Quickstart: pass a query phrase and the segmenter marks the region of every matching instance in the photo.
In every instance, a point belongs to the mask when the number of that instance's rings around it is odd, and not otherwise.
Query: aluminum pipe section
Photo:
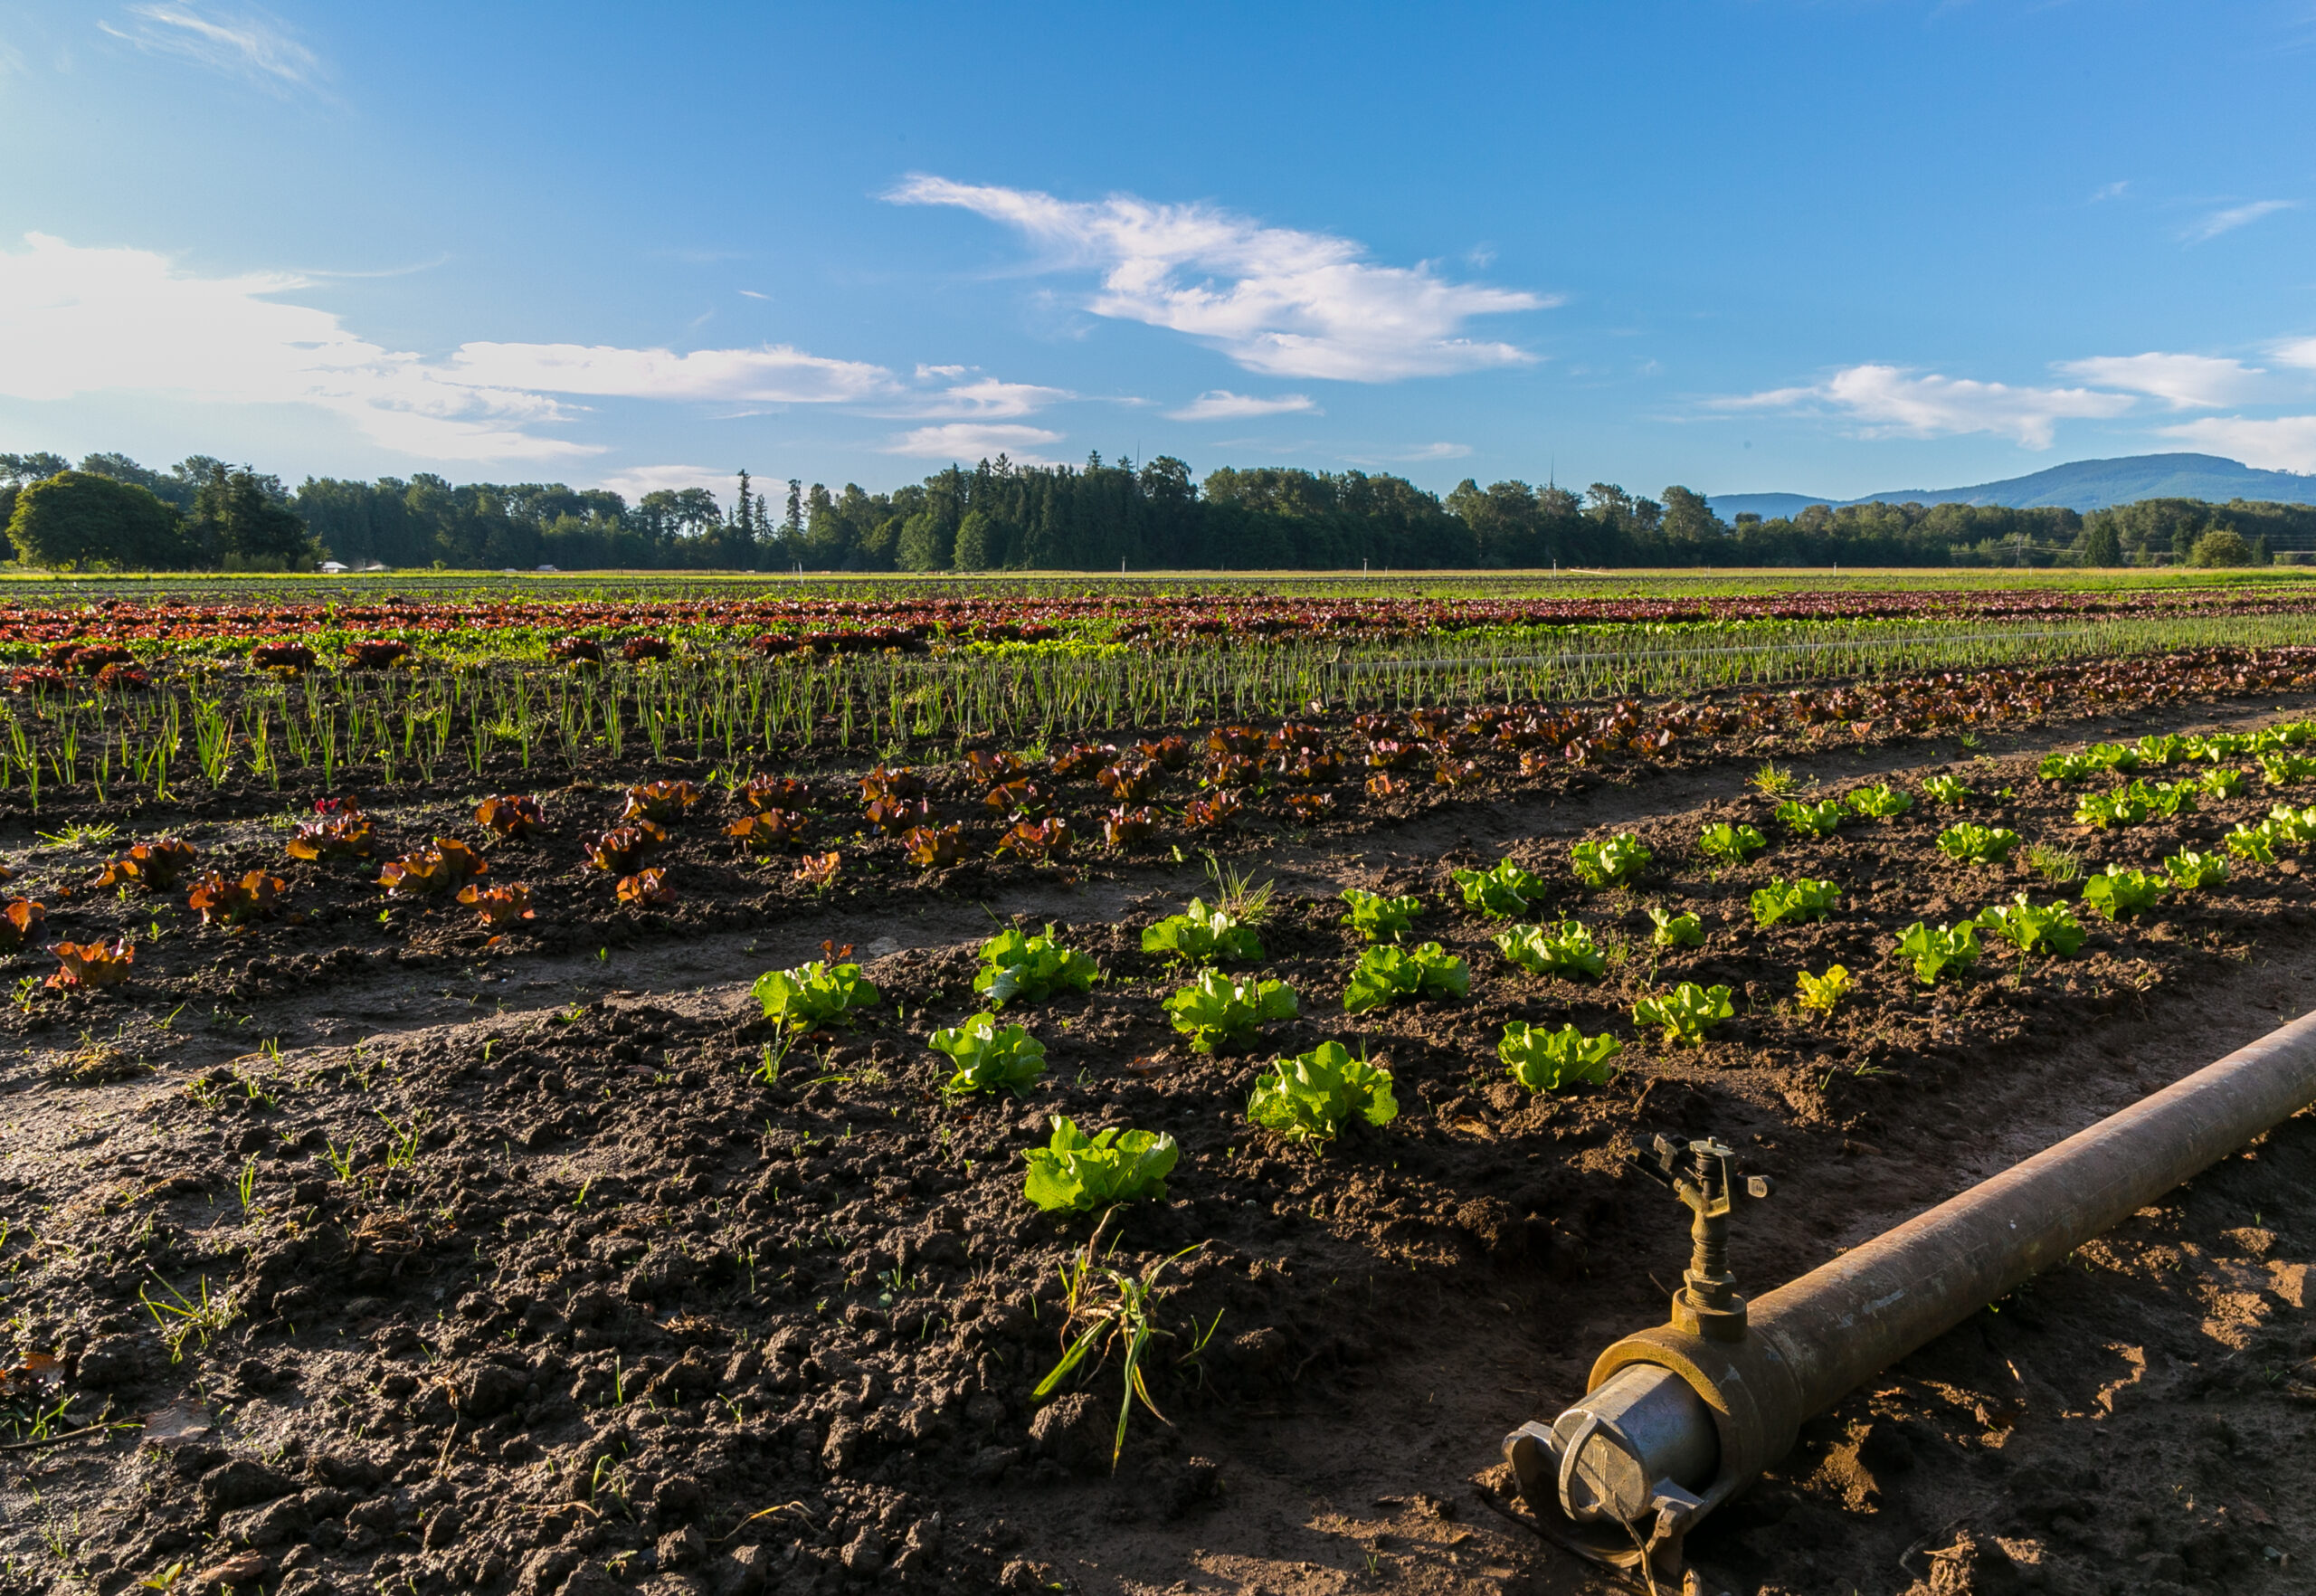
[[[1673,1370],[1702,1398],[1716,1431],[1718,1468],[1693,1510],[1658,1514],[1659,1534],[1676,1538],[1791,1447],[1801,1423],[1875,1374],[2316,1099],[2316,1013],[2309,1014],[1752,1302],[1746,1334],[1735,1342],[1717,1341],[1666,1325],[1617,1342],[1594,1364],[1588,1389],[1597,1392],[1637,1364]],[[1700,1455],[1703,1437],[1677,1444],[1658,1437],[1649,1449],[1686,1459]],[[1532,1470],[1554,1449],[1531,1428]]]

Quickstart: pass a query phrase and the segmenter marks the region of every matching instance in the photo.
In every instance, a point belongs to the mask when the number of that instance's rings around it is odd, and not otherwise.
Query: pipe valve
[[[1649,1154],[1633,1154],[1631,1162],[1637,1171],[1669,1189],[1693,1213],[1693,1258],[1682,1287],[1672,1294],[1671,1323],[1680,1329],[1727,1343],[1742,1340],[1746,1327],[1746,1305],[1728,1265],[1728,1219],[1738,1199],[1765,1200],[1775,1189],[1768,1176],[1751,1175],[1740,1183],[1732,1150],[1710,1137],[1692,1140],[1684,1146],[1659,1134]],[[1689,1156],[1686,1171],[1681,1166],[1685,1151]]]

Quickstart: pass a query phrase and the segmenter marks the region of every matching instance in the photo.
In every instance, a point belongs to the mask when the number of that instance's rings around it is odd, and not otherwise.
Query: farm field
[[[1686,1211],[1623,1167],[1655,1135],[1721,1136],[1781,1189],[1736,1230],[1739,1278],[1764,1290],[2316,1005],[2316,588],[2286,580],[2030,581],[2006,579],[900,584],[17,584],[0,594],[0,904],[8,992],[0,1239],[14,1369],[1,1386],[0,1590],[573,1591],[1591,1591],[1616,1588],[1516,1519],[1495,1449],[1504,1431],[1572,1401],[1601,1345],[1656,1318],[1686,1253]],[[2294,1591],[2316,1549],[2303,1433],[2315,1387],[2316,1136],[2305,1114],[1854,1394],[1690,1544],[1714,1580],[1744,1591]]]

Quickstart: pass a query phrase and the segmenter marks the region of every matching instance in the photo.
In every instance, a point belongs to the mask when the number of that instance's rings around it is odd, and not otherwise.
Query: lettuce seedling
[[[1344,918],[1346,924],[1370,942],[1398,941],[1411,928],[1413,919],[1422,912],[1422,899],[1413,896],[1384,897],[1351,887],[1340,895],[1348,907]]]
[[[2277,753],[2262,754],[2258,760],[2265,783],[2273,786],[2293,785],[2316,776],[2316,757],[2311,757]]]
[[[2067,784],[2088,779],[2102,773],[2106,767],[2081,755],[2053,754],[2045,756],[2038,765],[2037,774],[2043,780],[2055,783]]]
[[[1813,803],[1793,799],[1779,805],[1774,812],[1777,819],[1797,835],[1808,835],[1822,839],[1833,835],[1846,818],[1844,808],[1837,801],[1827,799]]]
[[[44,905],[36,901],[18,898],[8,900],[0,910],[0,952],[12,952],[21,949],[41,934],[45,921]]]
[[[124,856],[108,861],[93,885],[100,888],[132,883],[155,891],[166,890],[175,885],[195,860],[198,851],[190,844],[173,837],[165,837],[149,843],[139,843],[131,847]]]
[[[1411,950],[1380,945],[1364,950],[1347,986],[1343,1005],[1347,1012],[1358,1012],[1381,1006],[1400,998],[1422,996],[1460,998],[1467,994],[1471,979],[1466,961],[1448,955],[1438,943],[1428,942]]]
[[[2081,946],[2088,933],[2063,901],[2040,907],[2032,905],[2025,893],[2019,893],[2011,905],[1990,907],[1976,917],[1976,925],[2016,946],[2022,954],[2045,953],[2062,957],[2072,956]]]
[[[962,1026],[935,1031],[929,1039],[928,1047],[953,1059],[956,1069],[943,1090],[956,1095],[1007,1091],[1018,1095],[1045,1073],[1046,1057],[1044,1046],[1019,1024],[1000,1025],[994,1014],[985,1012],[968,1019]]]
[[[1452,879],[1461,889],[1466,906],[1492,918],[1512,918],[1525,912],[1533,906],[1541,903],[1545,894],[1545,882],[1505,859],[1487,872],[1459,869],[1452,872]]]
[[[2136,780],[2131,785],[2132,793],[2147,801],[2150,814],[2161,818],[2175,818],[2182,814],[2195,812],[2201,784],[2191,781],[2150,784]]]
[[[2230,799],[2244,795],[2246,784],[2242,774],[2235,769],[2222,768],[2208,772],[2201,780],[2201,788],[2205,793],[2215,798]]]
[[[2264,822],[2259,827],[2239,824],[2227,833],[2224,841],[2229,853],[2257,863],[2273,864],[2276,861],[2273,849],[2276,839],[2268,823]]]
[[[1913,806],[1913,798],[1886,782],[1854,791],[1847,795],[1847,803],[1860,814],[1874,819],[1890,819],[1907,812]]]
[[[2259,746],[2256,735],[2244,733],[2219,733],[2188,738],[2193,755],[2214,763],[2244,756],[2254,752]]]
[[[384,865],[377,884],[393,896],[413,898],[442,895],[452,896],[469,882],[489,873],[487,862],[463,841],[438,836],[431,846],[414,850]]]
[[[2180,853],[2168,857],[2163,862],[2171,884],[2176,888],[2191,890],[2223,884],[2228,879],[2229,868],[2224,856],[2184,849]]]
[[[1390,1073],[1350,1054],[1339,1042],[1326,1041],[1312,1051],[1274,1063],[1272,1072],[1258,1080],[1248,1100],[1248,1121],[1294,1142],[1324,1147],[1355,1119],[1378,1127],[1390,1123],[1399,1115]]]
[[[1941,850],[1960,863],[2000,863],[2006,861],[2022,840],[2017,832],[2007,828],[1991,828],[1963,822],[1941,832],[1935,841]]]
[[[2273,807],[2264,827],[2274,840],[2298,847],[2303,847],[2316,840],[2316,805],[2297,811],[2289,805],[2277,805]]]
[[[1187,912],[1164,918],[1143,931],[1141,951],[1163,956],[1172,964],[1205,965],[1226,961],[1258,961],[1265,955],[1254,926],[1218,907],[1210,909],[1200,898],[1192,898]]]
[[[2119,744],[2102,743],[2091,746],[2083,757],[2094,767],[2128,774],[2137,770],[2140,763],[2139,755],[2130,747]]]
[[[1630,833],[1618,833],[1605,841],[1585,841],[1571,845],[1571,853],[1574,870],[1584,884],[1597,888],[1623,884],[1634,878],[1653,860],[1653,853]]]
[[[2194,751],[2189,738],[2180,734],[2167,734],[2159,736],[2150,734],[2138,738],[2134,750],[2144,762],[2168,765],[2181,763],[2192,756]]]
[[[1012,1001],[1040,1002],[1057,991],[1087,992],[1100,973],[1093,959],[1084,954],[1064,948],[1054,938],[1054,928],[1049,923],[1041,935],[1030,936],[1011,927],[989,939],[980,950],[983,964],[973,979],[974,991],[985,993],[993,1006],[1002,1007]]]
[[[1968,920],[1958,926],[1941,926],[1934,930],[1918,921],[1897,938],[1897,953],[1912,960],[1916,974],[1924,984],[1934,984],[1948,969],[1959,972],[1975,964],[1982,952],[1975,925]]]
[[[1497,1051],[1514,1080],[1532,1092],[1557,1092],[1573,1085],[1605,1085],[1615,1072],[1609,1061],[1622,1050],[1622,1043],[1608,1032],[1586,1038],[1573,1024],[1565,1024],[1556,1031],[1545,1031],[1517,1021],[1506,1024]]]
[[[1752,855],[1765,850],[1769,845],[1766,838],[1758,829],[1749,824],[1733,826],[1724,822],[1704,828],[1700,835],[1699,851],[1706,856],[1732,864],[1742,864]]]
[[[235,878],[214,872],[204,877],[192,888],[187,906],[198,915],[203,926],[221,926],[230,931],[244,930],[252,920],[275,918],[287,884],[282,878],[254,869]]]
[[[2085,879],[2081,898],[2112,921],[2141,912],[2154,904],[2165,888],[2164,879],[2149,872],[2110,866],[2106,870]]]
[[[1055,1115],[1049,1146],[1026,1152],[1025,1196],[1044,1212],[1085,1212],[1122,1202],[1165,1196],[1165,1177],[1175,1166],[1180,1150],[1169,1134],[1111,1127],[1088,1139],[1068,1117]]]
[[[1295,991],[1278,980],[1234,979],[1208,969],[1193,983],[1177,992],[1163,1004],[1175,1029],[1188,1037],[1193,1051],[1210,1054],[1220,1044],[1250,1040],[1264,1021],[1294,1018],[1300,1012]]]
[[[1505,958],[1539,975],[1597,979],[1604,974],[1608,964],[1587,927],[1573,920],[1564,920],[1551,926],[1516,926],[1496,934],[1493,941]]]
[[[1700,946],[1705,938],[1701,920],[1694,912],[1675,912],[1662,907],[1651,907],[1647,911],[1655,926],[1651,940],[1655,945],[1665,948]]]
[[[1926,778],[1922,784],[1922,791],[1926,798],[1945,807],[1959,807],[1968,802],[1971,795],[1968,788],[1960,779],[1950,774],[1938,774]]]
[[[2131,825],[2140,823],[2147,818],[2150,809],[2148,798],[2128,786],[2103,795],[2088,795],[2080,801],[2074,817],[2076,822],[2103,829],[2115,825]]]
[[[1706,988],[1684,981],[1669,993],[1643,998],[1636,1002],[1631,1012],[1636,1025],[1661,1027],[1666,1043],[1702,1046],[1711,1027],[1734,1016],[1729,986],[1718,984]]]
[[[1804,1009],[1829,1016],[1837,1005],[1852,993],[1855,984],[1846,966],[1837,964],[1829,966],[1823,975],[1813,975],[1805,970],[1798,974],[1798,1003]]]
[[[817,961],[792,969],[764,973],[754,984],[752,992],[761,1005],[764,1017],[799,1031],[808,1031],[831,1022],[848,1020],[851,1011],[874,1007],[880,1000],[877,987],[863,977],[857,964]]]
[[[1789,921],[1822,920],[1840,900],[1840,888],[1830,881],[1799,879],[1789,884],[1774,876],[1767,886],[1751,893],[1748,903],[1759,926],[1765,928]]]

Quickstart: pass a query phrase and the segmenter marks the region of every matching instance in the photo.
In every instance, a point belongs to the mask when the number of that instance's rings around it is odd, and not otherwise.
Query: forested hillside
[[[200,456],[159,471],[109,452],[71,463],[55,454],[0,455],[0,514],[19,564],[54,569],[306,569],[326,558],[358,567],[716,569],[837,571],[1500,568],[1562,566],[2254,564],[2316,543],[2316,509],[2296,505],[2161,499],[2102,510],[1918,503],[1808,507],[1789,518],[1719,519],[1701,494],[1673,485],[1653,500],[1605,482],[1584,490],[1466,480],[1442,498],[1397,476],[1273,467],[1214,470],[1200,483],[1179,459],[1023,469],[1001,459],[947,470],[886,493],[787,481],[774,499],[742,471],[724,499],[704,488],[650,492],[631,505],[617,492],[547,484],[454,484],[432,474],[370,481],[309,478],[293,491],[272,477]]]

